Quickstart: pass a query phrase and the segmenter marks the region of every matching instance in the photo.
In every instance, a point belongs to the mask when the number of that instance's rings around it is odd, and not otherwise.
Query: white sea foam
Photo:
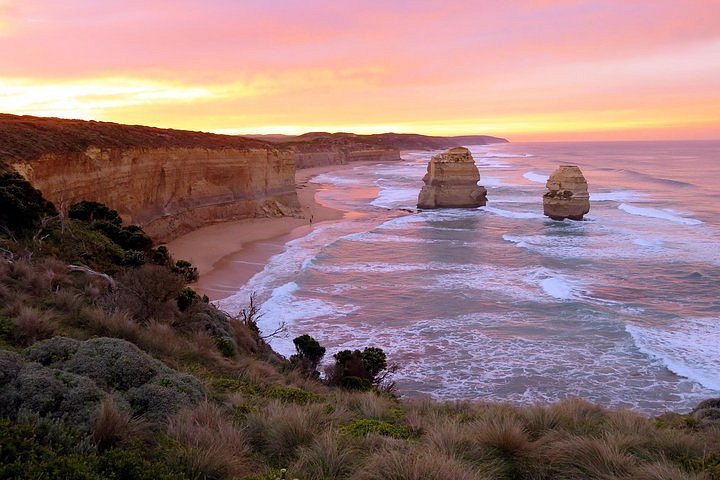
[[[315,269],[322,272],[329,273],[359,272],[378,273],[411,272],[412,271],[425,271],[431,267],[427,264],[393,264],[377,262],[358,262],[356,263],[329,265],[316,266]]]
[[[523,177],[532,182],[545,184],[547,181],[549,177],[549,175],[541,174],[530,171],[523,174]]]
[[[275,331],[284,325],[293,333],[293,328],[298,320],[309,319],[321,319],[325,317],[332,317],[345,316],[357,310],[357,307],[350,305],[340,305],[313,298],[299,298],[295,295],[299,288],[298,284],[294,282],[289,282],[274,289],[271,295],[260,307],[262,315],[258,323],[263,333],[267,334]],[[294,353],[294,347],[289,335],[273,339],[273,348],[280,353],[287,356]]]
[[[621,191],[599,192],[590,192],[590,198],[592,202],[597,202],[614,201],[619,202],[638,201],[647,196],[647,194],[630,190],[619,190]]]
[[[544,219],[545,217],[539,213],[531,212],[515,212],[508,210],[501,209],[494,207],[488,206],[484,206],[479,209],[507,218],[522,219]]]
[[[645,247],[653,249],[658,249],[662,248],[664,243],[663,240],[656,238],[638,238],[633,240],[633,243],[641,247]]]
[[[561,277],[549,277],[551,278],[546,278],[540,281],[540,285],[545,293],[559,300],[575,300],[578,296],[578,290],[575,284],[574,284],[565,278]]]
[[[403,208],[415,208],[417,202],[417,198],[419,190],[416,188],[383,187],[377,198],[370,202],[370,204],[377,207],[390,209]]]
[[[310,183],[323,184],[330,184],[342,186],[356,186],[363,185],[363,181],[357,178],[349,176],[341,176],[325,173],[323,173],[311,178],[309,181]]]
[[[681,216],[675,211],[667,209],[663,209],[644,207],[639,207],[629,204],[623,203],[618,206],[618,209],[622,210],[629,214],[664,220],[687,225],[698,225],[703,223],[702,221],[695,219]]]
[[[674,324],[663,327],[652,327],[633,325],[627,325],[626,330],[632,337],[639,350],[647,355],[660,361],[670,370],[678,375],[692,380],[709,389],[720,391],[720,374],[718,366],[720,366],[720,318],[684,318],[677,320]]]
[[[503,178],[492,176],[482,175],[479,183],[484,186],[493,188],[494,187],[506,187],[515,186],[515,185],[507,181]]]
[[[534,157],[534,155],[525,153],[519,153],[515,154],[511,153],[506,154],[502,153],[477,153],[473,152],[473,156],[474,154],[483,158],[527,158]]]

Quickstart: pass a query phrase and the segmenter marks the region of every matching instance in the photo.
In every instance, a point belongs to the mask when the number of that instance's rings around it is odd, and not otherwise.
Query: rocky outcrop
[[[576,166],[567,166],[560,167],[552,173],[546,184],[549,191],[544,194],[543,199],[544,214],[555,220],[562,220],[567,218],[573,220],[582,220],[584,215],[588,213],[590,208],[588,188],[587,182],[580,169]]]
[[[468,149],[463,147],[455,147],[443,153],[433,156],[428,165],[427,172],[423,179],[425,186],[423,186],[418,198],[418,208],[424,209],[445,208],[467,208],[483,206],[486,204],[486,197],[487,191],[484,187],[476,185],[480,178],[479,172]]]

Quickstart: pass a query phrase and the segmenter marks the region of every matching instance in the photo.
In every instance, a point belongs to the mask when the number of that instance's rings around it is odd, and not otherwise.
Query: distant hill
[[[484,135],[448,136],[450,137],[419,135],[421,134],[391,133],[364,135],[345,133],[310,132],[305,134],[296,136],[282,135],[248,135],[247,137],[275,143],[294,143],[308,141],[342,142],[352,141],[387,147],[392,147],[404,150],[414,150],[441,149],[464,145],[483,145],[495,143],[507,143],[508,139]]]

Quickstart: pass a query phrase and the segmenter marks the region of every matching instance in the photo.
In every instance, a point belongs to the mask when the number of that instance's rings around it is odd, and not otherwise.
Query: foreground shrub
[[[159,361],[151,357],[132,344],[124,340],[109,338],[96,338],[81,342],[61,337],[56,337],[29,348],[27,352],[29,358],[38,360],[52,369],[59,369],[64,372],[79,376],[106,391],[117,391],[128,401],[135,415],[144,415],[148,420],[161,421],[183,406],[195,404],[204,398],[206,393],[199,381],[192,376],[174,371]]]
[[[160,461],[150,452],[139,447],[121,450],[113,449],[97,454],[88,444],[83,436],[61,424],[42,420],[15,422],[8,419],[0,419],[0,478],[18,480],[59,479],[102,480],[112,479],[133,480],[183,480],[189,477],[175,471],[174,467]]]

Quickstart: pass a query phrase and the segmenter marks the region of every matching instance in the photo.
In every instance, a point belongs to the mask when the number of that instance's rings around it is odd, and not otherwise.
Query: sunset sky
[[[101,120],[226,133],[299,133],[319,130],[370,133],[389,131],[435,134],[494,134],[516,140],[623,139],[720,139],[720,0],[608,0],[604,1],[534,0],[439,1],[423,0],[364,1],[120,0],[0,0],[0,112]]]

